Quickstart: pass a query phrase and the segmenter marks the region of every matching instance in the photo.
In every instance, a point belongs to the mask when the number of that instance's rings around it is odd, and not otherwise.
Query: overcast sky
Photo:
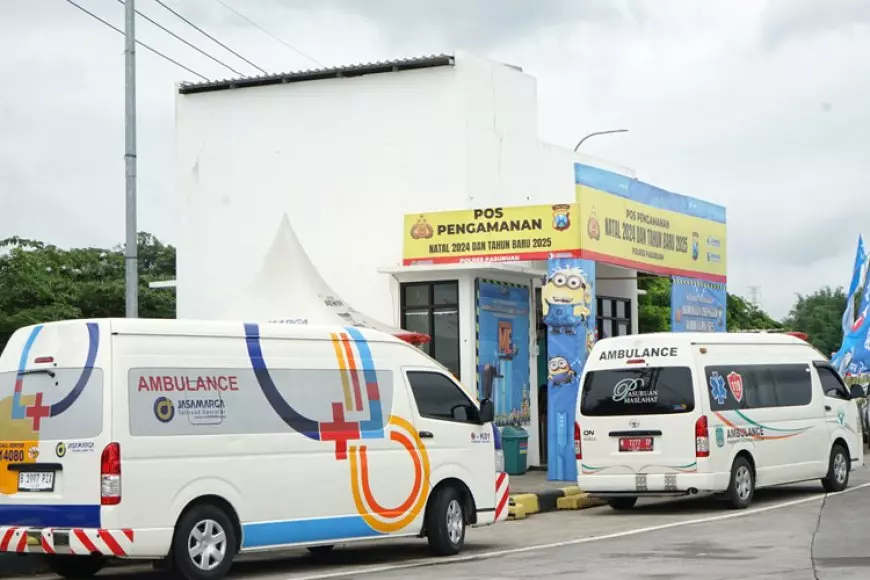
[[[866,0],[581,0],[163,0],[255,64],[271,72],[454,51],[458,47],[520,66],[537,78],[541,140],[570,147],[588,131],[627,127],[631,132],[589,139],[583,151],[633,168],[641,180],[728,206],[730,291],[745,295],[751,285],[761,287],[763,306],[777,317],[787,314],[795,292],[809,292],[822,285],[848,285],[857,234],[870,228],[870,173],[870,3]],[[123,37],[61,0],[0,0],[0,238],[15,234],[63,245],[114,245],[124,238],[123,105]],[[139,49],[139,226],[170,242],[176,237],[173,193],[174,83],[196,77]],[[211,79],[234,74],[140,19],[139,38]],[[200,36],[152,0],[136,0],[138,9],[247,75],[257,71]],[[119,0],[75,0],[117,26],[123,27],[123,8]],[[231,6],[283,41],[279,42],[224,6]]]

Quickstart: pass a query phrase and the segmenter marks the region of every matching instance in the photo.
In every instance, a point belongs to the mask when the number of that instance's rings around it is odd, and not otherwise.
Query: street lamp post
[[[612,129],[614,130],[609,130],[593,132],[583,137],[577,144],[574,149],[575,153],[583,143],[588,139],[592,137],[601,135],[617,133],[628,132],[628,129]]]

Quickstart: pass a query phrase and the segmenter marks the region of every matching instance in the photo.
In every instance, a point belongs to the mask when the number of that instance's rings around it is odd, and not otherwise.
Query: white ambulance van
[[[850,470],[863,465],[861,424],[854,396],[824,357],[806,341],[782,334],[718,333],[659,333],[603,339],[593,347],[584,369],[576,413],[575,442],[579,486],[592,495],[607,499],[614,509],[630,509],[642,496],[663,496],[709,492],[725,494],[733,508],[745,508],[752,502],[756,488],[819,479],[827,491],[841,491],[848,485]]]
[[[401,536],[425,536],[435,554],[455,554],[463,548],[466,526],[489,525],[507,518],[508,488],[491,401],[475,402],[443,366],[412,346],[384,333],[356,328],[163,320],[112,319],[56,322],[19,329],[0,356],[0,551],[44,556],[54,572],[69,578],[93,577],[110,558],[149,559],[187,579],[223,578],[237,554],[301,546],[323,556],[336,544]]]

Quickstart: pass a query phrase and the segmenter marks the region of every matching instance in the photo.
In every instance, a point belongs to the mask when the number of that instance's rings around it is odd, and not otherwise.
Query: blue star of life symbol
[[[725,383],[725,379],[716,371],[714,371],[709,380],[712,396],[719,405],[723,405],[727,396],[727,393]]]
[[[845,412],[842,408],[838,410],[837,415],[837,420],[841,427],[842,425],[843,427],[845,420]]]

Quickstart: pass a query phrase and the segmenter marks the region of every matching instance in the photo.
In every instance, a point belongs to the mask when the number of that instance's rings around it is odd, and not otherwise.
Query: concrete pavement
[[[324,561],[316,561],[304,551],[289,551],[278,556],[245,557],[234,567],[232,578],[266,580],[325,580],[331,578],[403,578],[412,574],[420,580],[431,578],[508,578],[544,574],[558,578],[588,578],[664,580],[702,575],[710,579],[735,577],[801,579],[814,579],[811,544],[819,579],[844,580],[870,578],[870,563],[865,548],[870,542],[870,487],[856,487],[870,482],[868,469],[853,474],[852,491],[825,499],[818,482],[760,491],[751,510],[736,512],[709,498],[643,502],[632,512],[616,512],[607,507],[572,512],[558,511],[478,530],[469,530],[466,551],[456,559],[431,559],[424,540],[402,540],[377,544],[357,544],[339,548]],[[162,575],[141,569],[107,571],[100,577],[121,580],[157,580]]]

